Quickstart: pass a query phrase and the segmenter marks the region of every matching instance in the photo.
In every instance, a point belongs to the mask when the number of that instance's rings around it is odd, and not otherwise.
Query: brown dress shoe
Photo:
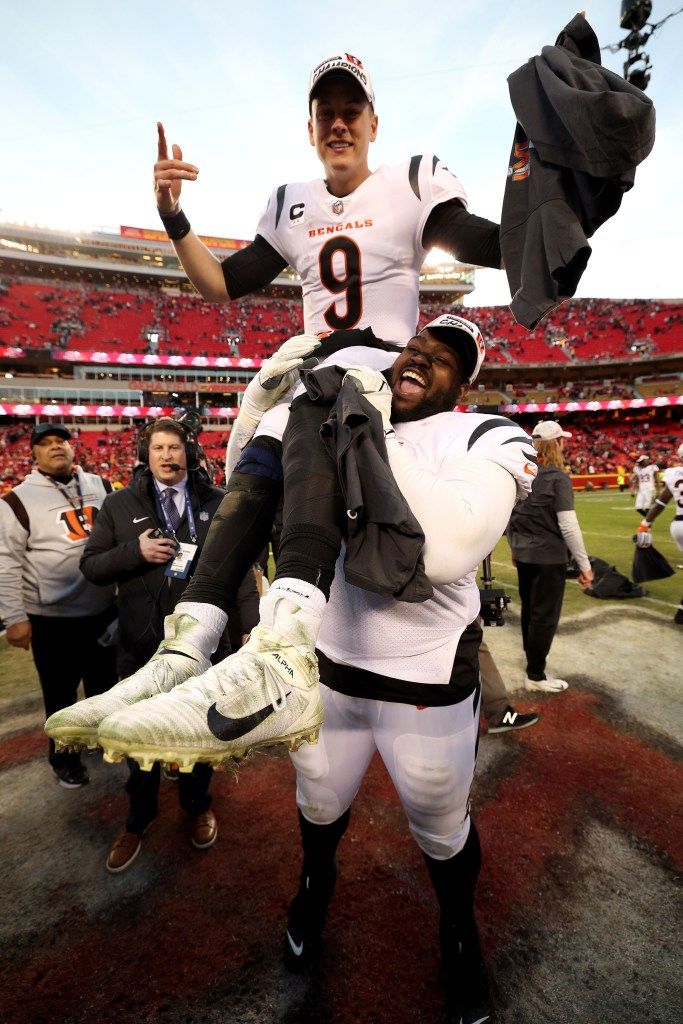
[[[210,809],[205,812],[192,818],[191,821],[191,842],[198,849],[206,849],[213,845],[217,837],[218,830],[216,816]]]
[[[140,850],[142,842],[142,837],[123,828],[116,836],[109,853],[106,864],[107,870],[112,873],[118,873],[127,869],[136,857]]]

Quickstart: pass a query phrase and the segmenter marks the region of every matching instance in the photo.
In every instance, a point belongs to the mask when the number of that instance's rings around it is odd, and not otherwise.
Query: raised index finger
[[[158,160],[164,160],[168,159],[168,148],[163,125],[161,122],[157,122],[158,138]]]

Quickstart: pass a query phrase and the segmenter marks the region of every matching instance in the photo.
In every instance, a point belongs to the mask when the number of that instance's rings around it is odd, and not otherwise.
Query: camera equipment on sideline
[[[480,613],[484,626],[494,625],[502,627],[505,623],[504,613],[511,598],[505,593],[504,589],[491,587],[494,581],[491,566],[491,555],[489,554],[483,559],[481,581],[483,585],[480,590],[481,609]]]
[[[202,419],[199,413],[193,408],[177,407],[172,411],[172,418],[183,426],[188,435],[196,439],[201,430],[202,424]]]

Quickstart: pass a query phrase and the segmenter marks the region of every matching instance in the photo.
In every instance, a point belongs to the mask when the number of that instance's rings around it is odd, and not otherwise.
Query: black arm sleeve
[[[223,260],[221,264],[229,297],[234,300],[253,292],[273,281],[288,264],[278,252],[258,233],[252,243]]]
[[[460,200],[453,199],[436,206],[429,216],[423,232],[422,246],[427,249],[435,246],[441,248],[463,262],[496,269],[501,269],[502,260],[499,237],[500,225],[470,213],[465,209]]]

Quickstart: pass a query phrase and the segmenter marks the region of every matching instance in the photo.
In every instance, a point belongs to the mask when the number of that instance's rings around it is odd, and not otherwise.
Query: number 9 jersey
[[[460,180],[435,156],[424,154],[393,166],[380,166],[350,195],[340,198],[330,195],[323,180],[283,185],[274,190],[256,231],[299,273],[302,284],[305,333],[320,334],[337,330],[372,327],[376,336],[403,346],[414,335],[418,321],[419,272],[426,255],[421,236],[430,213],[437,205],[457,198],[466,208],[466,195]]]

